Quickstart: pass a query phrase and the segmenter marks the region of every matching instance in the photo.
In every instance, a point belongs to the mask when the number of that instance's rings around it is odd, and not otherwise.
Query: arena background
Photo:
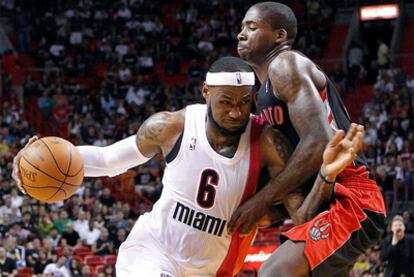
[[[113,267],[119,245],[125,238],[139,215],[149,210],[162,191],[161,179],[164,165],[157,159],[115,178],[86,179],[77,194],[63,203],[47,205],[20,194],[11,178],[12,158],[32,135],[56,135],[70,140],[75,144],[89,144],[104,146],[135,133],[143,120],[156,111],[179,109],[188,104],[202,101],[200,87],[211,62],[222,56],[236,55],[236,38],[244,13],[254,1],[206,1],[82,0],[2,0],[0,11],[0,50],[2,54],[0,88],[0,242],[15,267],[10,274],[2,268],[2,276],[41,276],[46,265],[54,263],[66,264],[71,276],[114,276]],[[353,121],[366,125],[364,150],[384,194],[390,216],[400,213],[404,216],[407,233],[413,233],[414,183],[414,78],[414,1],[364,1],[292,0],[283,2],[293,9],[299,21],[299,33],[294,47],[309,56],[332,78],[341,93]],[[290,221],[259,232],[240,276],[255,276],[257,268],[279,244],[279,233],[292,227]],[[384,266],[379,260],[379,245],[359,258],[350,276],[380,276]]]

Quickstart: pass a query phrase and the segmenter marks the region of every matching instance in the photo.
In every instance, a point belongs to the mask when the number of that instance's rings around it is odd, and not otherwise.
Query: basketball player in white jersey
[[[84,160],[85,176],[91,177],[104,176],[114,176],[124,172],[128,169],[144,163],[157,154],[162,153],[167,163],[163,178],[164,189],[160,198],[155,204],[152,211],[140,217],[127,238],[120,248],[116,266],[117,276],[172,277],[203,276],[234,276],[240,269],[255,233],[240,237],[238,231],[232,235],[226,232],[227,223],[236,208],[255,192],[260,170],[266,167],[272,176],[281,171],[289,155],[289,146],[279,132],[262,124],[250,115],[252,90],[255,78],[249,67],[239,58],[227,57],[217,61],[211,66],[203,88],[203,94],[207,105],[191,105],[177,112],[161,112],[153,115],[142,124],[137,134],[107,147],[77,146]],[[338,132],[327,149],[326,162],[323,169],[327,177],[332,178],[351,162],[362,141],[362,128],[355,125],[344,139],[343,132]],[[305,212],[308,206],[326,198],[325,183],[318,178],[314,188],[299,211]],[[286,216],[284,212],[270,210],[263,222]],[[13,176],[19,184],[17,165]],[[16,165],[24,150],[15,159]]]

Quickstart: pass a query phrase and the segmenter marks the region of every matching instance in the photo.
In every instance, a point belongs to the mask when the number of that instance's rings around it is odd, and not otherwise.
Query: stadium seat
[[[18,269],[18,275],[16,276],[21,277],[30,277],[33,273],[33,269],[30,267],[23,267]]]
[[[116,262],[117,256],[115,255],[107,255],[105,256],[104,257],[104,263],[106,264],[110,264],[114,265]]]
[[[73,255],[79,257],[83,260],[84,260],[86,256],[91,256],[92,254],[90,247],[86,246],[75,246],[73,249]]]
[[[104,261],[102,257],[97,255],[88,255],[90,256],[86,256],[84,260],[85,264],[89,265],[90,266],[104,265]]]

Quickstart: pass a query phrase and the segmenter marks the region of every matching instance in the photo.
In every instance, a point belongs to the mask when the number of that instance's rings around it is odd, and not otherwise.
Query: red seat
[[[91,252],[91,250],[89,246],[75,246],[73,249],[73,251],[74,255],[78,255],[78,254],[87,252]]]
[[[105,264],[109,264],[114,265],[116,262],[117,256],[115,255],[107,255],[105,256],[104,257],[104,262]]]
[[[92,255],[92,253],[90,249],[90,247],[86,246],[75,246],[73,249],[73,255],[76,256],[80,257],[83,261],[85,257],[88,256]]]
[[[33,269],[30,267],[23,267],[18,269],[18,275],[16,276],[21,277],[30,277],[33,273]]]
[[[93,255],[88,255],[90,256],[86,256],[84,260],[85,264],[92,266],[103,265],[104,263],[104,261],[102,257],[101,256]]]

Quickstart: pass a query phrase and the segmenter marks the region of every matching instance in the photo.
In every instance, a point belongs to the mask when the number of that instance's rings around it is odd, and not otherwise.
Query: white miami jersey
[[[167,163],[162,182],[164,187],[161,197],[154,206],[152,211],[142,216],[134,227],[128,240],[134,239],[134,232],[140,233],[144,230],[154,245],[179,268],[180,276],[234,276],[243,264],[244,258],[254,236],[254,232],[249,237],[240,237],[237,233],[232,236],[227,233],[227,224],[236,208],[244,201],[255,192],[260,169],[259,150],[259,137],[261,125],[251,118],[245,131],[240,139],[237,151],[232,158],[224,157],[213,150],[208,141],[206,133],[206,127],[207,105],[189,105],[186,109],[184,131],[176,146],[173,159]]]

